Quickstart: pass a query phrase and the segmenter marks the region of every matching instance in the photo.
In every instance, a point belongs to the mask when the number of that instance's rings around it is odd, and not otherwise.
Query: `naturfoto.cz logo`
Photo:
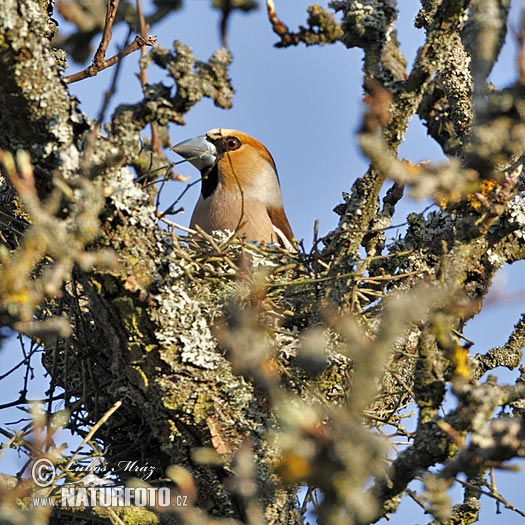
[[[186,496],[174,493],[167,487],[126,487],[119,485],[108,479],[99,477],[93,473],[93,469],[82,469],[74,468],[75,472],[89,472],[81,479],[74,483],[68,483],[56,488],[53,496],[43,497],[34,497],[33,506],[38,507],[48,506],[69,508],[84,507],[126,507],[130,506],[145,507],[168,507],[172,505],[179,507],[188,505]],[[42,458],[34,462],[31,473],[35,485],[41,489],[51,488],[57,478],[56,470],[54,465],[48,458]],[[150,469],[137,467],[138,470],[150,477]]]

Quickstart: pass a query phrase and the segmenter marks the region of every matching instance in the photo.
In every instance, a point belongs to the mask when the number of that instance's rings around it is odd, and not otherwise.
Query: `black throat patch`
[[[212,168],[207,168],[201,171],[202,182],[201,185],[201,192],[203,199],[208,198],[215,190],[218,184],[218,167],[216,162]]]

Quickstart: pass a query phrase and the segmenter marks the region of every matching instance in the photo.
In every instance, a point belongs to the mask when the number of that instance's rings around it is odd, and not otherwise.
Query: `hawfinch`
[[[172,149],[200,170],[202,178],[201,194],[191,217],[190,227],[198,225],[205,231],[210,233],[216,230],[229,230],[248,240],[277,243],[291,251],[296,251],[294,237],[283,207],[280,186],[275,164],[271,155],[264,145],[254,138],[242,132],[228,129],[214,129],[203,135],[176,144]]]

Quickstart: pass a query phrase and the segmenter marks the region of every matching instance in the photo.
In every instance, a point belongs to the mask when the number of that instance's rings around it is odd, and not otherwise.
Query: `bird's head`
[[[280,193],[277,173],[275,163],[271,155],[264,145],[256,139],[245,133],[239,131],[221,128],[217,128],[209,131],[204,135],[192,138],[173,146],[172,150],[187,160],[201,172],[203,183],[203,196],[206,197],[213,192],[218,184],[235,191],[239,188],[246,194],[257,198],[270,204],[276,198],[280,198]]]

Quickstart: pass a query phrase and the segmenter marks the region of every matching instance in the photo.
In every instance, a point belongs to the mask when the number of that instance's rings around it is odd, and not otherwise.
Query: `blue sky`
[[[368,164],[356,145],[355,134],[363,111],[361,81],[361,50],[348,50],[342,44],[307,48],[301,46],[284,49],[273,48],[277,38],[272,32],[263,6],[250,14],[234,13],[230,24],[229,41],[234,60],[230,73],[236,91],[233,110],[219,110],[208,100],[199,103],[186,116],[186,126],[171,126],[172,143],[201,134],[212,128],[221,127],[238,129],[248,132],[263,142],[273,155],[278,167],[286,210],[296,237],[304,239],[307,250],[311,245],[314,220],[319,219],[321,236],[337,226],[337,216],[331,211],[341,200],[341,193],[350,190],[355,179],[366,171]],[[474,352],[483,352],[495,345],[503,345],[511,328],[525,308],[524,263],[520,262],[499,272],[494,287],[498,292],[498,299],[467,326],[466,335],[475,341]],[[175,38],[191,46],[198,59],[205,60],[219,47],[218,12],[210,9],[208,0],[187,0],[182,11],[153,29],[161,46],[170,47]],[[441,152],[416,119],[411,124],[405,141],[400,148],[400,155],[412,162],[443,159]],[[403,0],[400,4],[398,38],[410,65],[423,38],[423,33],[412,26],[419,4],[416,0]],[[97,77],[71,85],[69,90],[81,100],[81,109],[95,118],[112,74],[110,69]],[[134,102],[140,98],[140,85],[134,74],[137,68],[137,54],[126,58],[115,102]],[[507,85],[516,78],[516,48],[510,37],[503,54],[490,78],[499,88]],[[311,3],[304,0],[276,0],[277,12],[292,30],[305,23],[307,6]],[[525,506],[520,484],[525,481],[523,474],[497,473],[501,492],[518,506]],[[407,525],[429,521],[415,504],[404,503],[401,512],[392,516],[391,524]],[[505,520],[505,524],[518,523],[518,516],[507,511],[496,517],[493,503],[486,501],[480,524],[487,525]],[[199,192],[197,184],[182,200],[186,214],[172,218],[176,222],[186,226]],[[4,383],[0,403],[16,399],[21,379],[13,378]],[[428,203],[407,201],[396,217],[395,223],[402,223],[407,212],[421,211]],[[184,189],[185,185],[172,181],[164,194],[165,207]],[[18,357],[17,345],[2,353],[2,367],[8,368]],[[176,167],[179,172],[196,180],[199,173],[187,163]],[[162,72],[153,66],[149,74],[150,81],[168,80]],[[34,396],[41,396],[47,382],[41,378],[34,383]],[[122,42],[125,28],[117,27],[114,33],[116,43]],[[518,20],[519,1],[514,0],[511,20]],[[509,383],[515,380],[517,371],[503,375]],[[80,68],[77,64],[71,64],[69,74]],[[170,159],[181,160],[170,152]],[[145,1],[146,13],[151,4]]]

